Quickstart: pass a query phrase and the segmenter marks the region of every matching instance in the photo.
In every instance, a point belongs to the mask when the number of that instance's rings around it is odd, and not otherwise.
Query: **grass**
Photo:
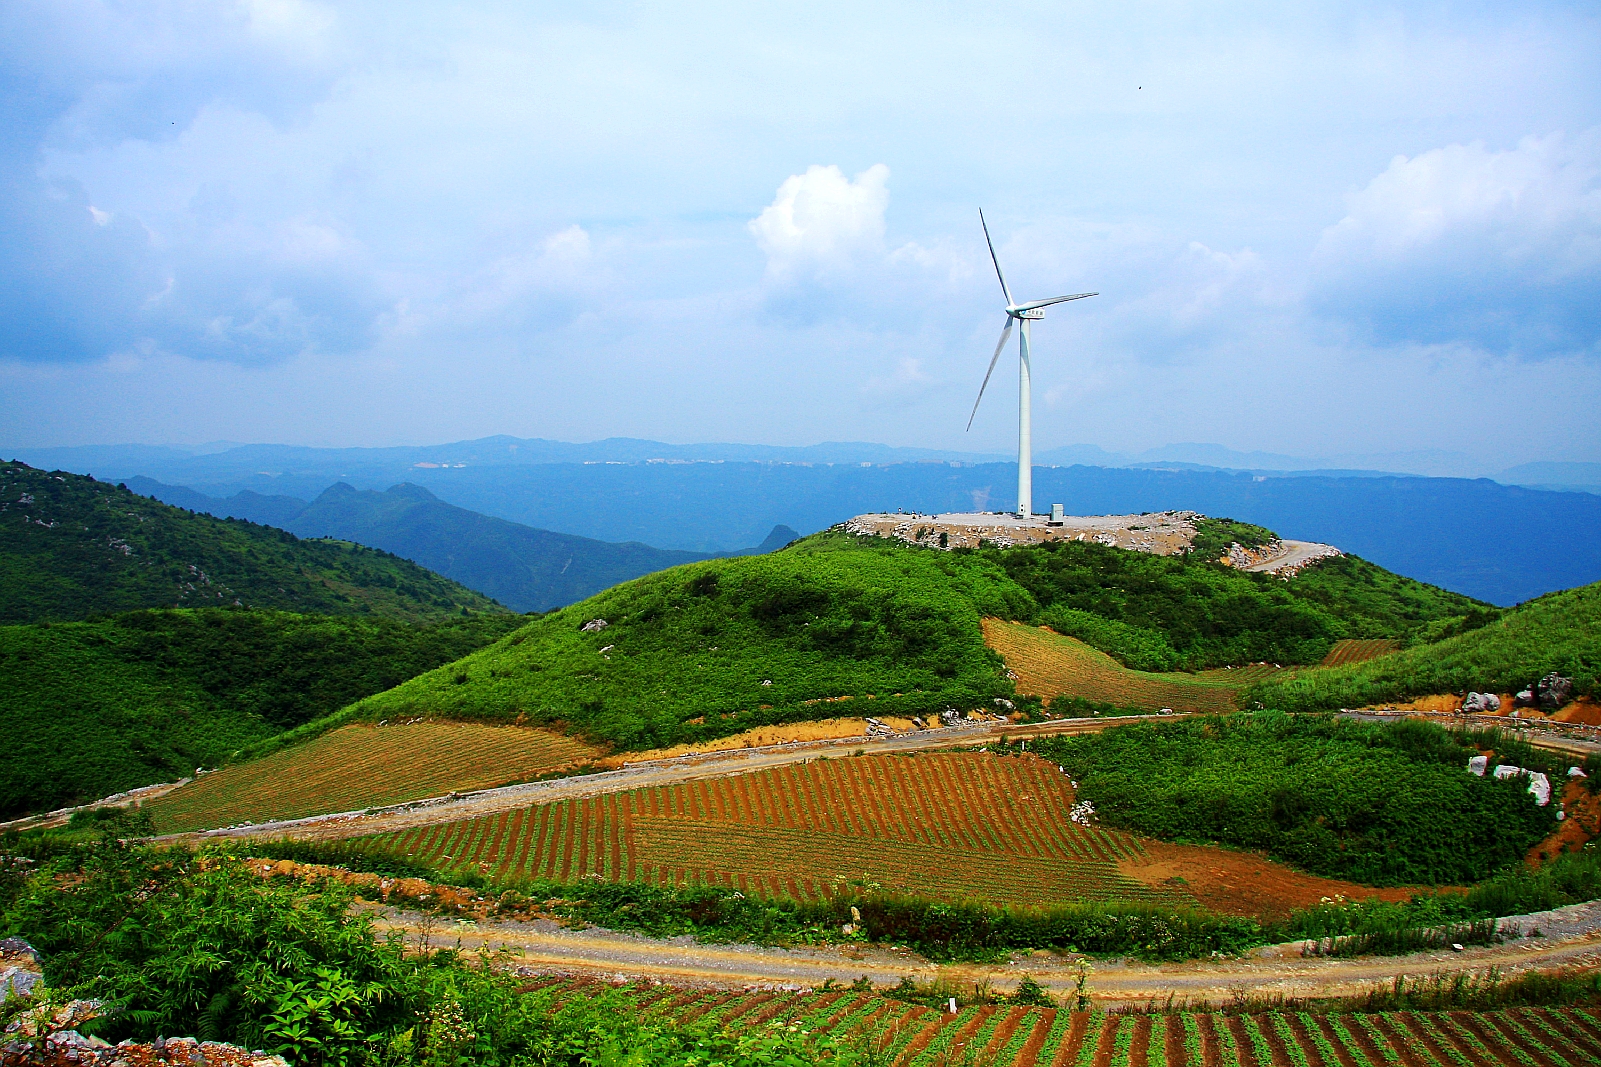
[[[500,614],[457,617],[426,625],[376,617],[326,616],[216,608],[135,612],[86,622],[0,626],[0,670],[6,678],[6,697],[0,704],[0,731],[7,739],[8,758],[0,763],[0,816],[91,800],[137,786],[189,776],[197,766],[215,767],[234,753],[459,656],[508,632],[522,617]]]
[[[1169,840],[1216,842],[1261,851],[1303,870],[1371,885],[1473,883],[1514,865],[1556,825],[1553,807],[1537,808],[1522,782],[1475,777],[1463,770],[1474,746],[1431,724],[1414,720],[1378,725],[1333,718],[1244,713],[1172,722],[1127,725],[1093,735],[1037,739],[1037,752],[1067,767],[1107,824]]]
[[[468,791],[523,781],[576,766],[595,756],[595,750],[571,738],[542,729],[463,723],[424,722],[381,727],[354,725],[332,731],[304,745],[277,751],[263,758],[217,770],[144,805],[161,834],[391,805],[457,791]]]
[[[630,581],[588,600],[545,616],[488,648],[348,709],[349,716],[371,719],[428,715],[535,724],[562,723],[596,743],[631,750],[711,739],[758,726],[845,714],[931,714],[950,706],[973,707],[1012,692],[999,659],[983,645],[980,616],[1028,614],[1033,604],[998,568],[981,559],[826,533],[771,555],[693,564]],[[601,618],[609,625],[589,633],[582,627]]]
[[[1269,679],[1242,695],[1241,699],[1288,711],[1310,711],[1363,706],[1433,694],[1473,691],[1516,692],[1553,670],[1574,680],[1576,694],[1596,695],[1601,662],[1601,582],[1537,598],[1511,610],[1495,622],[1473,631],[1359,663],[1301,672],[1292,677]]]
[[[1364,662],[1397,651],[1400,643],[1389,639],[1357,640],[1346,639],[1336,642],[1319,666],[1327,667],[1338,666]]]
[[[987,640],[1017,676],[1017,692],[1054,699],[1060,695],[1139,711],[1154,711],[1166,708],[1182,712],[1213,713],[1233,710],[1235,690],[1263,676],[1264,668],[1214,671],[1195,674],[1142,672],[1128,669],[1106,654],[1077,639],[1032,626],[986,618],[983,629]]]
[[[367,614],[418,621],[506,609],[484,596],[388,553],[341,541],[304,540],[272,527],[192,513],[81,475],[43,472],[14,461],[0,467],[0,623],[70,620],[142,608],[241,606],[335,615]]]

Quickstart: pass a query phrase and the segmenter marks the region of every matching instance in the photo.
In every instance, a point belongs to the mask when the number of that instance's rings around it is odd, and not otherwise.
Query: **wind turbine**
[[[1044,308],[1054,304],[1095,296],[1099,293],[1082,293],[1020,303],[1014,302],[999,265],[986,224],[980,209],[981,224],[1006,301],[1005,312],[1007,319],[971,414],[967,428],[970,429],[988,382],[1012,331],[1014,322],[1020,322],[1019,472],[1018,477],[1018,516],[1027,519],[1032,513],[1031,399],[1030,350],[1030,322],[1044,317]]]

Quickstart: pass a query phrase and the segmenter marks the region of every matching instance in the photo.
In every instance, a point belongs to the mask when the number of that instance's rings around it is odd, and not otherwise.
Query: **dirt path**
[[[934,964],[909,951],[867,944],[780,949],[749,945],[704,945],[687,937],[659,939],[595,928],[575,930],[548,921],[460,923],[382,908],[378,914],[379,929],[399,931],[413,944],[426,940],[434,947],[488,948],[510,953],[509,964],[536,973],[584,974],[616,978],[651,977],[675,983],[740,988],[751,986],[815,987],[830,979],[845,984],[864,976],[877,986],[892,985],[908,975],[921,982],[941,978],[960,983],[988,980],[996,989],[1009,990],[1027,973],[1060,997],[1074,988],[1073,961],[1047,952],[1021,953],[1004,964]],[[1338,960],[1300,957],[1297,945],[1270,946],[1239,959],[1155,965],[1132,960],[1096,961],[1089,991],[1104,1006],[1175,998],[1216,1006],[1245,995],[1296,998],[1357,995],[1402,975],[1418,977],[1442,971],[1483,973],[1494,966],[1504,975],[1569,968],[1601,969],[1601,902],[1595,902],[1504,921],[1510,929],[1542,933],[1498,945],[1451,952]]]
[[[1326,544],[1289,540],[1281,540],[1276,542],[1273,554],[1238,568],[1245,571],[1276,574],[1285,573],[1294,574],[1309,564],[1332,555],[1341,554],[1334,547]]]
[[[1057,734],[1089,733],[1132,722],[1185,717],[1156,715],[1089,719],[1063,719],[1034,725],[993,721],[879,737],[842,738],[691,755],[632,764],[622,769],[446,796],[386,807],[163,836],[159,841],[196,841],[214,838],[282,837],[332,839],[366,835],[483,816],[533,805],[690,781],[746,774],[764,769],[823,758],[838,758],[860,752],[867,754],[888,754],[987,744],[1006,738],[1020,739]]]

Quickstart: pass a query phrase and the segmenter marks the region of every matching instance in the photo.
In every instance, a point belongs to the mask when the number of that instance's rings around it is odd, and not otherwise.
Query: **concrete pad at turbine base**
[[[1036,515],[1025,519],[1010,513],[952,513],[937,515],[901,514],[865,514],[846,521],[843,528],[857,534],[893,537],[915,544],[943,548],[977,547],[983,542],[1002,547],[1058,541],[1089,541],[1157,555],[1174,555],[1188,550],[1196,534],[1195,522],[1204,516],[1187,510],[1141,514],[1094,516],[1064,516],[1060,525],[1048,522],[1047,515]]]

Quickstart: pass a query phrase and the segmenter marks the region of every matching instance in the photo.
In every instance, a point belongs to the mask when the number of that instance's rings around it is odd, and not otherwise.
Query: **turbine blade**
[[[1026,311],[1068,301],[1076,300],[1099,295],[1098,293],[1081,293],[1034,301],[1010,307],[1012,311]]]
[[[999,264],[981,209],[980,208],[981,226],[983,227],[987,243],[1008,307],[1012,306],[1012,299]]]
[[[967,425],[969,432],[980,402],[1001,353],[1009,339],[1014,322],[1013,318],[1009,315],[982,384]]]

